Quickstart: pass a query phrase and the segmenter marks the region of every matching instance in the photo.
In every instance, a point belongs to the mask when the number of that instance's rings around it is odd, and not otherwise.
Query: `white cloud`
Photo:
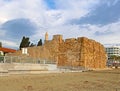
[[[106,25],[105,26],[93,25],[88,24],[84,25],[72,25],[68,24],[70,25],[65,25],[53,27],[52,27],[45,30],[50,32],[47,33],[49,33],[49,37],[51,40],[52,36],[52,35],[57,34],[62,34],[65,40],[67,38],[72,38],[83,37],[81,36],[87,37],[91,39],[93,39],[97,41],[103,43],[101,44],[114,43],[120,43],[120,38],[119,40],[120,32],[119,34],[120,27],[120,23],[118,20],[118,22]],[[44,36],[45,32],[41,35]]]
[[[89,25],[89,28],[87,28],[88,34],[90,32],[91,33],[89,37],[98,41],[102,43],[102,44],[113,43],[120,43],[120,38],[119,40],[120,32],[119,34],[120,26],[120,21],[118,21],[118,22],[110,24],[103,26],[99,26],[95,25],[97,26],[93,25]],[[89,31],[89,29],[91,30],[93,31]],[[100,34],[97,34],[98,33]]]
[[[57,0],[56,3],[59,8],[58,10],[48,10],[44,3],[44,0],[30,0],[32,1],[26,0],[19,0],[21,1],[15,0],[6,3],[1,0],[0,3],[4,3],[1,5],[0,12],[1,10],[0,15],[0,17],[4,17],[9,20],[9,19],[18,18],[24,17],[29,18],[37,22],[38,23],[39,21],[39,24],[43,26],[45,24],[49,24],[54,22],[55,24],[55,20],[58,24],[58,22],[62,23],[60,22],[65,22],[70,19],[73,18],[80,18],[80,17],[85,15],[86,14],[90,11],[90,7],[93,6],[94,6],[94,4],[98,3],[99,0],[70,0],[72,1],[66,0]]]
[[[1,24],[7,21],[7,19],[3,17],[0,17],[0,24]]]
[[[7,47],[18,48],[19,45],[15,42],[14,42],[7,40],[0,40],[0,43],[1,41],[3,46],[4,44],[3,48],[4,46]]]
[[[53,10],[48,10],[47,12],[49,19],[54,19],[56,20],[52,22],[54,25],[55,23],[55,25],[60,23],[61,24],[62,24],[69,21],[70,20],[75,19],[79,19],[84,16],[88,14],[93,8],[95,6],[98,4],[99,4],[99,0],[56,0],[55,3],[57,7],[57,9]]]
[[[0,36],[3,37],[5,36],[5,31],[0,30]]]
[[[9,2],[4,2],[4,0],[0,0],[0,7],[1,5],[0,12],[0,24],[8,20],[18,18],[28,18],[30,19],[38,25],[38,30],[37,30],[35,35],[30,36],[32,41],[36,41],[40,38],[42,37],[44,40],[44,35],[47,30],[51,39],[53,34],[62,34],[64,37],[65,38],[75,37],[84,36],[94,39],[101,42],[102,43],[107,43],[120,42],[119,40],[120,32],[119,34],[120,26],[120,22],[115,23],[104,26],[90,25],[77,25],[65,24],[70,21],[68,20],[75,19],[79,19],[91,12],[99,3],[102,0],[55,0],[55,1],[57,8],[57,9],[52,10],[47,7],[44,2],[44,0],[13,0]],[[18,47],[18,43],[5,40],[7,41],[2,41],[5,46],[9,45],[9,46],[13,47]],[[96,32],[99,32],[104,34],[106,35],[95,35]],[[115,32],[112,34],[105,34],[106,32]],[[3,32],[0,30],[2,33],[0,33],[0,35],[5,35],[5,32]]]
[[[99,0],[88,0],[90,1],[86,0],[70,0],[72,1],[68,0],[58,0],[55,2],[58,8],[53,10],[49,9],[44,9],[45,11],[42,18],[43,18],[39,23],[41,27],[42,25],[43,30],[48,31],[51,33],[49,34],[64,33],[65,35],[65,31],[68,32],[69,30],[73,31],[71,30],[75,31],[72,29],[70,29],[68,28],[74,25],[69,26],[71,25],[65,25],[65,22],[66,24],[69,20],[74,19],[78,19],[87,14],[91,11],[91,7],[92,7],[97,4],[98,4]],[[37,34],[38,36],[38,32],[41,33],[41,28],[39,32],[38,30]],[[43,20],[44,18],[44,22],[41,22]],[[77,32],[76,34],[78,34]]]

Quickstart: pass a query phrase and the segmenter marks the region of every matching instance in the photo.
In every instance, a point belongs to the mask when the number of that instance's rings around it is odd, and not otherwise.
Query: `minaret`
[[[48,41],[48,33],[46,31],[45,37],[45,41]]]

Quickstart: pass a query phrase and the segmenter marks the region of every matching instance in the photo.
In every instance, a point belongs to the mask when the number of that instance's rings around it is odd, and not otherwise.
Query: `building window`
[[[28,54],[27,51],[28,53],[27,49],[28,48],[22,48],[22,54]]]

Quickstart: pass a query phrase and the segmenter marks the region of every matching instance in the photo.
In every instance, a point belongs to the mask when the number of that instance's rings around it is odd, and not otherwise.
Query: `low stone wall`
[[[57,70],[57,66],[54,64],[38,64],[24,63],[20,64],[22,63],[0,63],[0,73],[1,75],[10,74],[38,74],[45,71],[56,71]]]

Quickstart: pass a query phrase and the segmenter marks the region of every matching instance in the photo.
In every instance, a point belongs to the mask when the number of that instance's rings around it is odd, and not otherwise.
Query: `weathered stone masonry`
[[[61,66],[82,66],[88,68],[101,68],[101,69],[106,67],[106,60],[107,60],[105,51],[104,46],[99,43],[95,41],[84,37],[80,37],[76,39],[76,38],[67,39],[64,41],[62,37],[62,35],[54,35],[52,40],[48,40],[48,35],[47,33],[47,38],[45,40],[45,44],[43,46],[33,47],[28,47],[28,54],[27,56],[35,58],[45,59],[50,60],[57,61],[58,64],[56,65]],[[19,51],[14,54],[15,55],[19,56],[23,54],[21,53],[23,52]]]
[[[65,42],[61,43],[59,49],[58,64],[58,65],[62,65],[65,66],[63,65],[79,66],[83,66],[89,68],[105,68],[106,62],[106,54],[103,46],[99,43],[84,37],[79,37],[81,38],[73,39],[75,38],[70,39],[66,39]]]

